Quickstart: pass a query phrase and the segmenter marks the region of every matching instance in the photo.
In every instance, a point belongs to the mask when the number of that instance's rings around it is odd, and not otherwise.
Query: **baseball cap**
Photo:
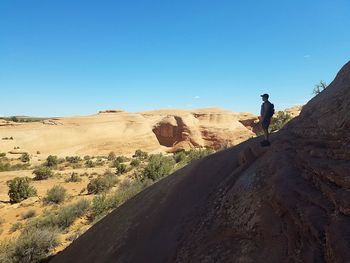
[[[260,96],[262,97],[266,97],[268,100],[269,96],[268,94],[264,94]]]

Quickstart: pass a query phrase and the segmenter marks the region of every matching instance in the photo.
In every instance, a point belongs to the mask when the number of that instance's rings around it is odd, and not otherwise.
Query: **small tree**
[[[13,203],[18,203],[28,198],[36,195],[37,193],[36,189],[32,186],[30,184],[31,180],[27,177],[17,177],[7,183],[9,188],[8,194],[10,198],[10,202]]]
[[[19,120],[16,116],[12,116],[11,118],[10,116],[10,120],[13,122],[19,122]]]
[[[321,80],[319,84],[316,84],[314,88],[312,93],[313,95],[317,95],[319,94],[329,86],[325,83],[325,82]]]
[[[47,179],[53,175],[52,171],[49,167],[41,166],[40,167],[34,170],[33,173],[34,174],[35,174],[34,180],[43,180]]]
[[[21,161],[25,163],[30,161],[30,155],[27,153],[23,153],[20,158]]]
[[[54,167],[58,165],[58,157],[56,156],[49,155],[47,158],[46,162],[46,166],[50,167]]]

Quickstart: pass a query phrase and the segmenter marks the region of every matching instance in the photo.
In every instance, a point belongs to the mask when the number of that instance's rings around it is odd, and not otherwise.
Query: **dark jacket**
[[[263,103],[262,102],[260,115],[263,122],[265,120],[270,120],[271,118],[271,116],[269,116],[270,109],[272,106],[272,104],[268,101],[267,101]]]

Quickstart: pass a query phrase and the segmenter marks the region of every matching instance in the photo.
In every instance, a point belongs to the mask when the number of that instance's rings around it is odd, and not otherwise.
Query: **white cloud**
[[[195,100],[200,99],[200,96],[195,96],[194,98]]]

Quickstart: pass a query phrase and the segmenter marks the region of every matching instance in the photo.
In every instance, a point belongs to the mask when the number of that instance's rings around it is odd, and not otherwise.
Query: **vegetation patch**
[[[57,233],[55,229],[49,229],[47,228],[41,229],[34,228],[23,231],[17,239],[13,241],[4,241],[0,246],[0,262],[5,263],[14,263],[39,262],[43,259],[49,256],[53,249],[59,245]]]
[[[91,209],[91,220],[97,220],[105,215],[112,210],[116,208],[140,192],[147,187],[153,183],[149,180],[139,181],[141,180],[136,180],[131,182],[116,190],[112,193],[108,195],[104,194],[95,196],[93,199]]]
[[[58,204],[63,203],[66,197],[67,193],[66,189],[64,187],[55,185],[57,186],[54,186],[50,189],[47,191],[47,195],[44,199],[44,202],[47,203],[53,203]]]
[[[173,158],[168,156],[164,156],[161,154],[157,154],[155,155],[151,155],[149,158],[149,162],[145,168],[143,174],[144,177],[150,179],[154,181],[158,180],[165,176],[169,175],[173,170],[174,168],[175,162]]]
[[[115,174],[111,172],[106,172],[102,175],[100,175],[96,178],[91,180],[87,187],[88,194],[97,194],[108,191],[109,190],[114,186],[117,184],[118,180]]]
[[[39,167],[33,171],[34,176],[35,174],[34,180],[44,180],[49,178],[53,176],[53,174],[52,170],[48,167],[44,166],[41,166]]]
[[[28,198],[36,195],[37,193],[36,189],[32,186],[30,185],[31,181],[31,179],[27,177],[17,177],[7,182],[9,189],[8,193],[10,200],[11,203],[18,203]]]
[[[70,173],[72,174],[66,178],[65,182],[81,182],[82,180],[82,178],[77,174],[79,173],[72,172],[74,173]]]

